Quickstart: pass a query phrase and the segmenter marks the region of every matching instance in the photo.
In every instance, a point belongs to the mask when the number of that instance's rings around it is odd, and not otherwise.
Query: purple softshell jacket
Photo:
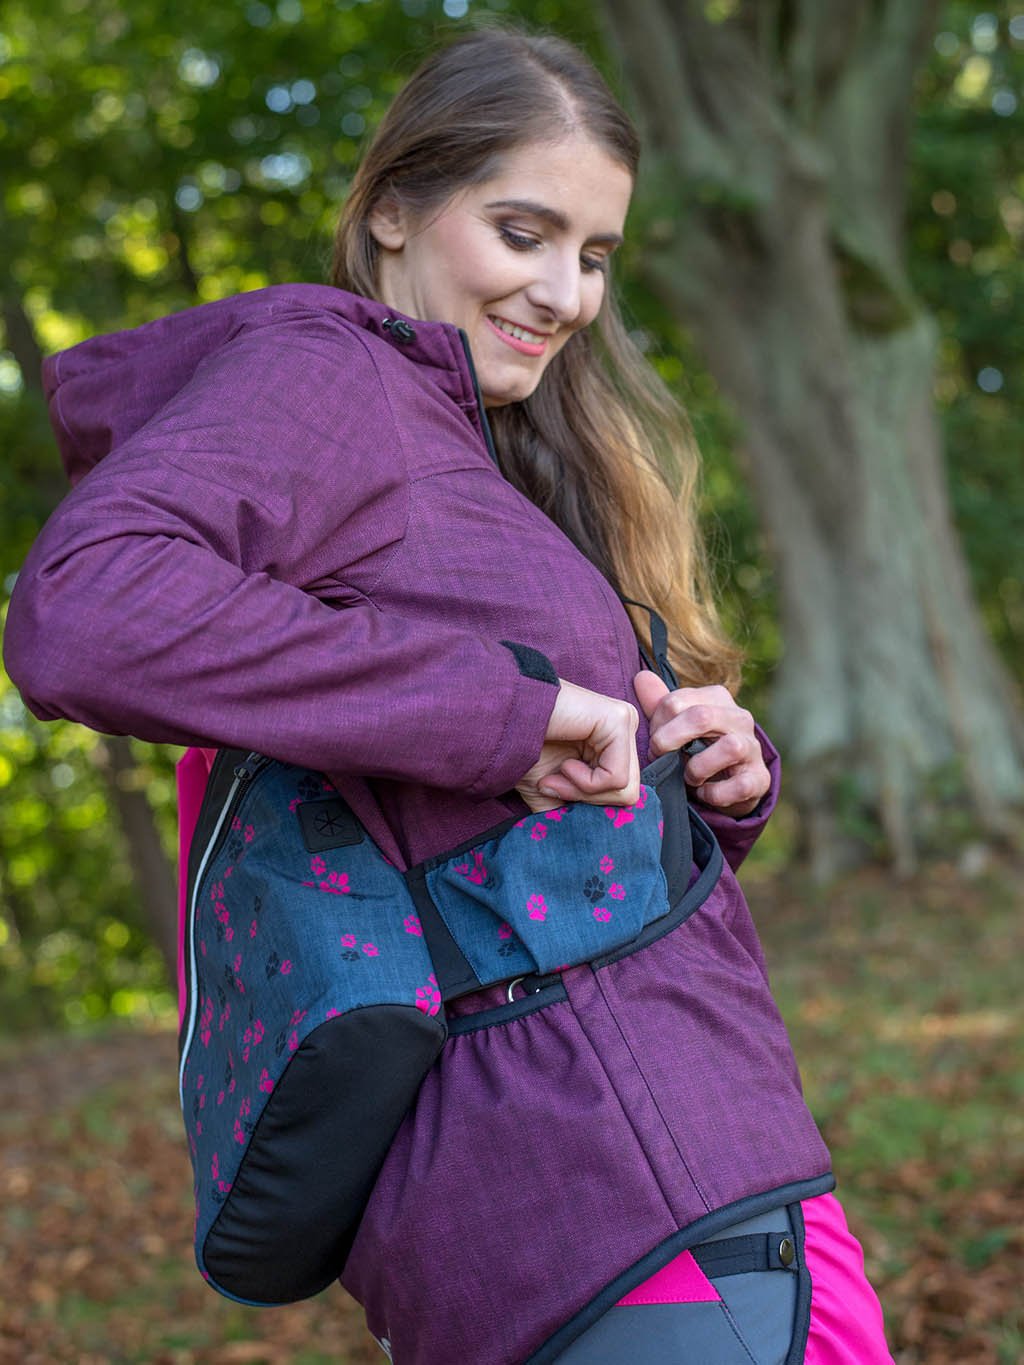
[[[81,344],[46,361],[44,377],[54,428],[74,490],[50,519],[25,562],[11,601],[4,644],[5,665],[33,713],[158,742],[253,749],[327,772],[388,856],[403,867],[461,843],[522,807],[510,790],[536,758],[555,697],[551,684],[523,675],[502,639],[529,645],[549,657],[560,677],[637,704],[631,681],[640,663],[630,622],[609,585],[545,516],[501,477],[487,451],[471,370],[455,327],[414,322],[412,339],[395,338],[382,305],[326,286],[290,285],[255,291]],[[774,802],[774,790],[756,816],[741,822],[708,816],[733,867],[752,844]],[[778,758],[763,740],[775,781]],[[643,718],[637,744],[647,758]]]
[[[382,850],[401,870],[467,842],[525,808],[511,789],[538,756],[556,689],[503,640],[546,655],[559,677],[636,704],[637,640],[613,589],[552,523],[503,479],[490,455],[472,371],[457,329],[410,319],[399,329],[381,305],[324,286],[268,288],[85,343],[46,361],[45,384],[72,490],[34,545],[12,594],[5,641],[6,666],[33,713],[160,742],[254,750],[327,773]],[[775,804],[779,760],[762,735],[773,788],[754,815],[738,821],[704,809],[727,863],[698,909],[659,939],[610,963],[574,965],[537,1001],[505,1006],[502,986],[456,1002],[445,1051],[426,1079],[380,1173],[343,1277],[399,1365],[543,1365],[621,1295],[704,1234],[759,1210],[831,1188],[828,1155],[808,1113],[749,913],[733,874]],[[647,761],[647,729],[641,716],[638,752]]]

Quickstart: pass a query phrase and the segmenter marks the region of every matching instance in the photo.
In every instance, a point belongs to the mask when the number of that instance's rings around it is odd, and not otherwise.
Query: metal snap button
[[[785,1237],[780,1242],[778,1250],[779,1259],[782,1265],[787,1268],[793,1264],[796,1255],[794,1243],[789,1237]]]

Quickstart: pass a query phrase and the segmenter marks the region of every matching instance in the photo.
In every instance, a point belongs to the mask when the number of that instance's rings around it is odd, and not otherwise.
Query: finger
[[[721,811],[743,806],[751,810],[770,789],[771,779],[767,768],[763,762],[751,763],[724,772],[709,780],[695,784],[688,783],[698,800]]]
[[[591,767],[581,760],[569,759],[561,767],[559,776],[573,785],[574,793],[570,799],[592,804],[613,805],[633,805],[639,797],[639,762],[628,766],[625,775],[621,777],[601,767]],[[554,785],[550,779],[545,779],[545,786]]]
[[[669,689],[662,679],[656,674],[646,669],[637,673],[633,680],[634,689],[645,716],[651,719],[663,698],[669,695]]]
[[[681,748],[691,740],[698,737],[709,739],[734,735],[742,740],[744,747],[734,750],[732,758],[727,760],[724,751],[722,766],[737,761],[746,753],[761,752],[756,739],[754,722],[751,714],[735,706],[721,707],[708,703],[688,704],[680,697],[681,689],[669,695],[659,707],[651,722],[652,752],[664,753]]]
[[[694,787],[748,768],[762,769],[767,773],[759,744],[754,736],[732,732],[720,736],[709,743],[707,747],[688,760],[684,771],[687,784]]]

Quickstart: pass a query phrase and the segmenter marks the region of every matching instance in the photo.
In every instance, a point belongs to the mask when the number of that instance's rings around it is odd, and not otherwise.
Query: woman
[[[878,1308],[831,1190],[827,1154],[806,1111],[748,913],[732,875],[775,803],[777,755],[732,696],[738,669],[708,601],[693,513],[694,451],[668,397],[626,339],[609,290],[610,260],[622,237],[639,151],[629,122],[587,60],[562,41],[490,30],[461,40],[425,62],[393,104],[359,170],[338,231],[332,287],[279,287],[205,307],[83,346],[47,363],[52,412],[72,480],[91,471],[45,529],[18,582],[7,627],[7,664],[33,711],[163,742],[251,749],[326,772],[391,864],[407,869],[467,844],[525,810],[553,819],[594,808],[602,830],[641,820],[640,762],[704,741],[684,767],[703,852],[689,881],[709,885],[686,922],[600,960],[462,992],[447,1004],[452,1037],[385,1160],[343,1275],[384,1349],[401,1365],[535,1362],[875,1362],[888,1361]],[[619,592],[656,607],[645,670]],[[599,881],[597,923],[613,922],[620,885]],[[676,458],[677,495],[657,471],[666,451]],[[667,664],[659,620],[668,622],[679,688]]]

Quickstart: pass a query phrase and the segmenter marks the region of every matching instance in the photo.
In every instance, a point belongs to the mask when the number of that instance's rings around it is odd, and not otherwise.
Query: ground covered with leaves
[[[898,1365],[1015,1365],[1024,1358],[1024,1128],[1020,970],[1024,935],[1020,865],[976,859],[970,867],[940,866],[899,887],[882,871],[863,873],[833,892],[794,894],[790,882],[754,868],[747,884],[769,955],[776,991],[791,1026],[811,1101],[831,1146],[844,1200],[883,1300]],[[294,1307],[255,1311],[221,1300],[194,1272],[190,1242],[190,1180],[175,1090],[175,1043],[172,1033],[123,1031],[4,1044],[0,1050],[0,1284],[0,1361],[5,1365],[359,1365],[384,1360],[340,1288]]]

